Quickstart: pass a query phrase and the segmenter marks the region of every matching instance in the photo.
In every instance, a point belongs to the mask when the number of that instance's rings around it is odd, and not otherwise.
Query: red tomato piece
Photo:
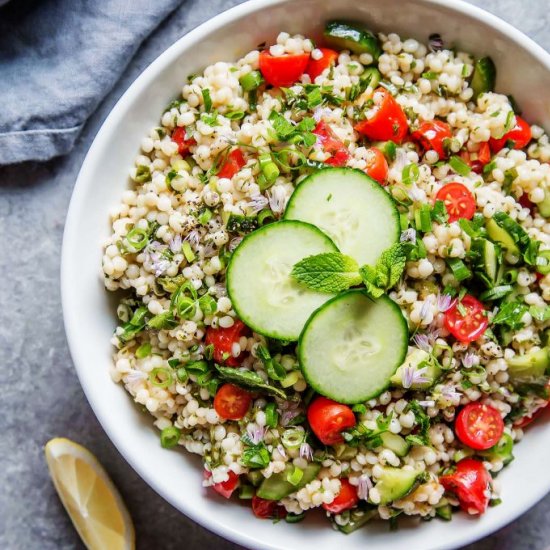
[[[491,158],[491,152],[490,147],[488,142],[484,142],[482,143],[481,143],[477,154],[478,156],[478,161],[484,166],[490,162]]]
[[[226,178],[231,179],[246,163],[243,153],[240,149],[234,149],[228,156],[227,158],[220,168],[219,172],[217,174],[219,178]]]
[[[367,152],[366,166],[365,171],[372,178],[382,185],[386,185],[386,181],[389,169],[388,164],[384,155],[378,148],[370,148]]]
[[[286,509],[277,502],[279,501],[267,500],[254,495],[252,499],[252,509],[255,516],[261,519],[283,519],[287,514]]]
[[[314,129],[312,133],[318,136],[317,138],[318,142],[326,153],[328,153],[332,156],[323,162],[333,166],[344,166],[349,158],[350,155],[346,146],[336,135],[330,127],[330,126],[323,121],[320,121]]]
[[[492,406],[477,402],[473,402],[468,404],[459,412],[455,421],[455,432],[458,438],[462,443],[475,450],[485,450],[490,448],[497,444],[503,434],[504,428],[504,423],[499,411]]]
[[[334,500],[329,504],[323,503],[322,507],[330,513],[337,514],[354,507],[358,502],[359,500],[356,487],[355,487],[349,483],[348,479],[341,479],[341,486],[340,491]]]
[[[184,156],[188,153],[191,146],[196,144],[195,138],[186,139],[186,132],[185,128],[181,127],[176,127],[173,132],[171,138],[178,146],[178,151],[180,155]]]
[[[374,105],[371,112],[368,112],[371,116],[360,122],[355,126],[355,130],[374,141],[383,141],[392,140],[397,143],[400,144],[408,133],[408,123],[406,115],[401,107],[391,94],[384,88],[381,87],[376,89],[373,95]]]
[[[214,398],[214,407],[219,416],[225,419],[234,420],[240,420],[246,415],[252,401],[252,397],[249,392],[233,384],[226,383],[218,389]]]
[[[321,74],[324,70],[329,68],[336,63],[339,54],[334,50],[327,48],[319,48],[323,55],[324,56],[317,60],[310,57],[305,73],[309,75],[312,82],[314,82],[315,78]]]
[[[471,295],[465,295],[460,303],[462,307],[459,307],[459,303],[456,299],[452,302],[451,307],[444,313],[444,324],[448,331],[458,340],[464,343],[469,343],[479,338],[485,331],[488,325],[488,319],[483,305]]]
[[[439,481],[446,490],[456,495],[463,510],[470,514],[480,514],[484,513],[488,506],[490,495],[490,488],[491,476],[480,461],[470,458],[465,458],[458,462],[454,473],[445,475],[439,478]]]
[[[305,71],[310,59],[310,54],[306,53],[302,54],[288,54],[280,56],[272,56],[267,49],[260,53],[259,63],[259,67],[262,74],[267,83],[275,87],[288,87],[297,82]]]
[[[516,116],[516,126],[502,137],[498,139],[492,137],[489,141],[490,148],[495,154],[504,148],[509,140],[513,142],[513,149],[522,149],[528,145],[532,138],[532,134],[530,126],[526,121],[517,115]]]
[[[529,198],[529,194],[524,192],[521,196],[517,201],[522,207],[527,208],[532,212],[535,206],[535,205]]]
[[[312,401],[307,410],[307,418],[311,428],[319,440],[326,445],[332,445],[344,442],[341,432],[346,429],[354,426],[356,422],[355,416],[351,408],[346,405],[338,403],[323,396],[319,396]]]
[[[411,134],[412,139],[418,143],[424,152],[431,150],[437,151],[440,159],[445,159],[448,155],[444,147],[444,140],[453,138],[450,126],[445,122],[437,120],[423,122],[418,129]]]
[[[443,186],[438,192],[436,196],[436,200],[440,200],[444,202],[449,218],[450,223],[462,218],[471,219],[475,213],[476,209],[476,204],[475,199],[471,192],[462,184],[457,182],[453,182]]]
[[[239,485],[239,475],[230,470],[228,472],[228,478],[226,481],[214,484],[210,487],[215,491],[228,500],[232,494]],[[203,472],[204,479],[208,479],[212,476],[211,472],[205,469]]]
[[[234,324],[230,327],[226,328],[221,327],[217,328],[208,327],[205,340],[207,346],[214,345],[213,359],[218,363],[234,367],[239,366],[245,354],[243,351],[238,357],[233,357],[232,352],[232,347],[234,343],[238,343],[241,337],[250,333],[248,328],[241,320],[235,320]]]

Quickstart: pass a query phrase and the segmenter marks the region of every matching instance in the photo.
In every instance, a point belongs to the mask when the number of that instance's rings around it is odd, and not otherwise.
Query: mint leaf
[[[503,325],[512,330],[518,330],[523,328],[524,324],[521,319],[528,310],[527,306],[516,300],[515,302],[509,302],[501,304],[497,313],[493,318],[492,323],[496,325]]]
[[[294,265],[291,274],[295,279],[312,289],[327,293],[334,293],[342,291],[361,283],[361,277],[359,274],[359,267],[356,261],[352,258],[338,252],[332,252],[310,256],[300,261]]]
[[[359,271],[368,293],[374,298],[378,298],[387,290],[395,285],[399,280],[405,268],[407,258],[406,247],[404,243],[397,243],[383,252],[375,267],[366,265],[361,267]]]
[[[376,269],[370,266],[366,265],[360,268],[359,272],[368,294],[373,298],[378,298],[384,293],[384,289],[379,287],[377,283],[377,273]]]

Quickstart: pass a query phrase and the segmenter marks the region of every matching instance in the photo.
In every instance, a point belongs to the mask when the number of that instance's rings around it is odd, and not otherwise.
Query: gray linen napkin
[[[70,151],[87,119],[112,87],[141,43],[182,0],[13,0],[0,8],[0,165],[30,160],[46,160]],[[0,0],[0,6],[7,1]]]

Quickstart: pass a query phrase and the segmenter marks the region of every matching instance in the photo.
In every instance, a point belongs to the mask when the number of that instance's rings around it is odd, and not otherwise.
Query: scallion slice
[[[239,82],[243,90],[249,92],[258,88],[263,82],[263,78],[260,71],[252,71],[240,77]]]
[[[152,385],[161,388],[166,388],[170,386],[173,381],[172,371],[166,368],[159,367],[154,369],[150,372],[149,379]]]
[[[188,263],[192,263],[195,259],[195,255],[193,251],[189,242],[188,241],[184,241],[182,245],[182,251]]]
[[[466,163],[459,157],[455,155],[449,159],[449,164],[453,170],[458,174],[462,176],[467,176],[470,174],[471,170],[470,166]]]
[[[171,448],[175,447],[178,443],[181,436],[181,430],[174,426],[172,426],[163,429],[160,436],[161,444],[162,448]]]
[[[266,425],[272,428],[276,428],[278,423],[278,415],[275,403],[268,403],[265,409]]]
[[[468,279],[472,274],[470,270],[461,259],[457,258],[448,258],[447,263],[453,273],[454,276],[459,282],[463,280]]]
[[[305,432],[303,428],[296,427],[298,428],[292,428],[286,429],[283,433],[281,437],[281,441],[284,447],[288,449],[294,449],[299,448],[305,439]]]
[[[151,353],[152,347],[150,343],[149,342],[145,342],[138,347],[135,353],[135,354],[138,359],[142,359],[148,357]]]

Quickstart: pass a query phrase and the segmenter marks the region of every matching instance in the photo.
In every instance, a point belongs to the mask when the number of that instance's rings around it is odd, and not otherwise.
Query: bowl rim
[[[116,102],[95,136],[79,171],[69,204],[63,236],[60,272],[61,300],[65,331],[70,352],[79,381],[93,412],[112,443],[130,466],[152,489],[177,510],[210,531],[232,542],[251,546],[277,549],[281,548],[268,541],[258,541],[255,536],[227,526],[194,510],[191,504],[176,502],[173,497],[159,486],[148,470],[141,467],[140,461],[125,448],[124,442],[119,440],[111,427],[111,420],[96,404],[97,397],[85,381],[83,374],[85,358],[79,352],[78,337],[74,328],[78,320],[78,310],[69,299],[71,257],[68,252],[78,237],[76,230],[79,213],[84,206],[85,192],[85,174],[100,160],[101,144],[108,137],[136,96],[142,92],[166,66],[170,65],[186,47],[196,42],[203,34],[212,32],[242,17],[275,5],[289,3],[294,0],[248,0],[218,14],[189,31],[157,56],[139,75]],[[463,0],[415,0],[424,4],[437,6],[463,14],[508,36],[513,43],[533,56],[550,72],[550,53],[521,31],[497,16]],[[443,549],[456,548],[456,544],[466,545],[489,535],[513,521],[526,512],[542,499],[550,490],[550,475],[546,481],[541,481],[537,490],[531,494],[530,503],[526,508],[514,509],[498,517],[482,528],[466,530],[451,543],[438,540],[434,548]]]

